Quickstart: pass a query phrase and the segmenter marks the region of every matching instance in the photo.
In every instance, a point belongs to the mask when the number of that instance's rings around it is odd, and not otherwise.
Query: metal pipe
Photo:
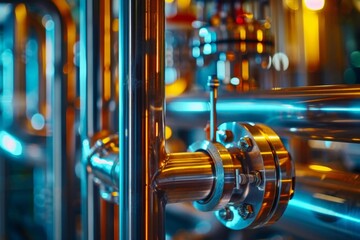
[[[360,201],[360,179],[359,174],[337,171],[325,166],[315,165],[304,166],[300,164],[296,166],[296,191],[294,197],[289,203],[287,210],[280,221],[273,226],[291,233],[297,235],[301,238],[312,239],[348,239],[352,237],[360,237],[359,228],[360,230],[360,213],[359,209]]]
[[[88,158],[91,151],[92,141],[97,139],[104,131],[113,132],[117,132],[117,124],[111,124],[111,115],[110,102],[115,100],[114,91],[111,91],[110,87],[114,78],[111,72],[112,63],[110,49],[112,39],[109,25],[112,19],[111,12],[112,8],[110,0],[101,1],[97,0],[85,1],[87,0],[80,0],[80,99],[81,103],[80,112],[80,121],[82,148],[82,164],[81,185],[82,207],[82,219],[83,239],[96,239],[101,238],[101,232],[114,232],[113,225],[109,224],[105,225],[100,224],[100,215],[107,219],[107,213],[114,211],[114,206],[110,203],[101,203],[101,209],[99,205],[100,200],[97,187],[93,182],[94,176],[88,172]],[[99,163],[93,162],[98,168]],[[99,229],[103,225],[106,229]],[[97,174],[101,175],[101,171]],[[106,176],[102,173],[102,177]],[[96,171],[96,166],[93,171]]]
[[[172,203],[202,200],[207,198],[211,192],[215,179],[213,161],[209,155],[203,152],[186,152],[184,153],[174,153],[168,154],[161,169],[155,175],[152,183],[153,187],[163,198],[166,203]],[[118,149],[113,148],[106,150],[103,148],[99,148],[90,155],[89,160],[90,172],[103,184],[116,190],[119,188],[119,175],[120,165],[118,161],[119,153]]]
[[[173,203],[187,201],[194,201],[206,199],[211,192],[215,179],[213,169],[213,161],[209,155],[203,152],[195,152],[191,153],[173,153],[168,155],[164,165],[154,183],[157,190],[165,194],[166,203]]]
[[[165,239],[164,226],[164,201],[151,186],[152,179],[161,165],[162,160],[165,159],[164,138],[164,64],[163,60],[164,50],[164,1],[138,0],[132,1],[120,0],[119,23],[120,28],[119,37],[120,64],[119,69],[120,88],[119,99],[119,146],[121,153],[119,158],[120,166],[119,194],[120,198],[119,227],[120,239]]]
[[[238,95],[228,94],[219,97],[217,106],[218,118],[219,122],[236,121],[262,122],[273,128],[281,135],[297,136],[311,139],[340,141],[351,142],[360,142],[360,129],[357,127],[360,121],[360,86],[356,84],[353,88],[343,85],[336,86],[328,86],[306,87],[249,93]],[[167,122],[170,126],[177,127],[192,127],[196,126],[201,127],[205,126],[209,110],[207,96],[196,96],[190,95],[174,99],[170,99],[167,103]]]
[[[111,136],[98,140],[95,145],[90,151],[87,162],[89,167],[87,171],[92,173],[97,179],[101,181],[101,183],[112,187],[118,190],[119,176],[119,164],[118,160],[119,158],[118,139],[118,135],[111,135]]]

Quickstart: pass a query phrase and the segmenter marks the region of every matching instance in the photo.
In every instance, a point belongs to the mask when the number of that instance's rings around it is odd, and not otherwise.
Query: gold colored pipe
[[[213,169],[213,161],[209,155],[203,152],[196,152],[192,153],[173,153],[169,154],[154,183],[157,191],[164,193],[164,197],[167,203],[173,203],[187,201],[194,201],[206,199],[210,195],[215,179]]]

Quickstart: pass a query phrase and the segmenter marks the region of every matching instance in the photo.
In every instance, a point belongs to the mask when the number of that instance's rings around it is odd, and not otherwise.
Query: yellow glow
[[[104,47],[104,78],[104,99],[106,100],[110,100],[111,96],[111,69],[110,71],[111,65],[111,12],[110,1],[104,1],[104,43],[103,41]]]
[[[246,50],[246,43],[245,42],[241,42],[240,45],[240,50],[243,52],[247,51]]]
[[[173,0],[165,0],[166,3],[173,3],[175,1]]]
[[[114,32],[118,32],[119,28],[119,23],[118,19],[113,19],[112,24],[112,31]]]
[[[168,126],[166,126],[165,129],[165,138],[166,140],[171,138],[172,134],[172,129]]]
[[[352,1],[356,9],[360,12],[360,0],[354,0]]]
[[[246,31],[244,27],[241,27],[240,30],[240,38],[241,40],[245,40],[246,38]]]
[[[326,166],[321,165],[317,165],[313,164],[314,165],[309,165],[309,168],[316,171],[327,172],[333,171],[332,170],[332,169]]]
[[[263,44],[261,43],[257,43],[257,51],[258,53],[262,53],[263,51]]]
[[[27,12],[26,11],[26,6],[24,4],[20,4],[16,6],[15,11],[16,20],[20,22],[20,21],[24,21],[26,17]]]
[[[270,29],[271,27],[271,23],[268,21],[267,20],[264,24],[264,26],[266,29]]]
[[[306,7],[310,10],[316,11],[319,10],[323,9],[325,4],[325,0],[304,0],[304,3]]]
[[[299,1],[297,0],[284,0],[284,4],[289,8],[293,10],[298,10],[299,8]]]
[[[320,59],[319,48],[319,23],[318,14],[315,12],[304,9],[303,14],[304,37],[305,56],[308,67],[313,68],[317,68],[319,64]]]
[[[187,84],[186,80],[182,78],[179,78],[174,82],[165,86],[165,93],[167,97],[173,97],[177,96],[181,94],[186,90]]]
[[[262,41],[263,39],[263,31],[260,29],[258,29],[257,32],[257,39],[258,41]]]
[[[248,60],[243,60],[242,63],[242,79],[244,80],[248,80],[249,78],[249,64]]]
[[[191,0],[179,0],[177,1],[179,9],[185,9],[189,7],[191,2]]]

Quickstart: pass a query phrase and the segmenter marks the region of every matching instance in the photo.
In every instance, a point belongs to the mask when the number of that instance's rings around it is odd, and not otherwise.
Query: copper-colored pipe
[[[175,203],[179,201],[194,201],[206,199],[210,193],[215,179],[213,171],[213,161],[209,155],[203,152],[195,152],[193,153],[177,153],[169,154],[159,175],[155,180],[156,188],[165,194],[164,197],[167,203]],[[196,189],[193,187],[196,186]]]

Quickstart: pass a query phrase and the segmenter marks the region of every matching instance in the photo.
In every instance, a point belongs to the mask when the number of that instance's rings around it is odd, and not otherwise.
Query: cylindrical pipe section
[[[359,134],[360,130],[357,126],[360,124],[360,87],[357,85],[351,88],[340,85],[339,86],[309,87],[294,88],[243,94],[241,96],[229,94],[219,96],[217,107],[218,121],[219,123],[231,121],[241,121],[260,122],[272,127],[275,131],[281,135],[286,135],[303,137],[309,139],[328,140],[350,142],[360,142]],[[169,100],[167,104],[167,123],[171,126],[178,127],[202,127],[206,125],[210,109],[207,96],[191,95],[183,97]]]
[[[302,239],[349,239],[353,237],[360,237],[359,228],[360,230],[360,212],[359,208],[360,202],[360,175],[347,172],[336,171],[326,166],[314,165],[303,166],[298,164],[296,167],[296,182],[294,198],[290,201],[287,209],[280,221],[274,225],[275,227],[291,233]]]
[[[165,203],[161,196],[152,187],[152,181],[166,156],[164,140],[164,51],[164,25],[165,21],[164,10],[164,1],[142,0],[120,0],[119,11],[119,68],[119,145],[121,152],[119,159],[120,166],[119,185],[120,206],[119,211],[119,227],[120,239],[165,239],[164,213]]]
[[[91,173],[103,183],[116,189],[118,189],[118,183],[119,177],[118,166],[119,152],[117,151],[113,151],[111,152],[107,152],[106,154],[98,153],[93,154],[89,159],[89,164],[91,169]]]
[[[156,187],[159,191],[163,192],[167,203],[173,203],[187,201],[196,201],[205,199],[210,195],[215,179],[212,159],[209,155],[203,152],[192,152],[187,153],[175,153],[169,154],[165,163],[155,180]]]

